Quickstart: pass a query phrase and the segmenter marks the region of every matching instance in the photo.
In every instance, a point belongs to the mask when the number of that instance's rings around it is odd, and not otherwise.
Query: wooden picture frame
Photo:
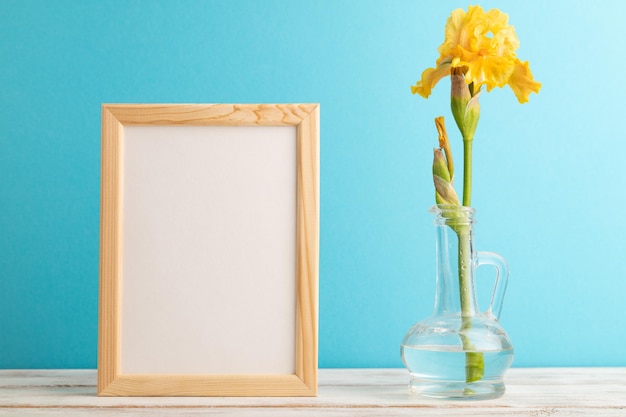
[[[317,392],[317,351],[319,220],[319,104],[172,104],[103,104],[102,113],[101,215],[98,365],[98,396],[315,396]]]

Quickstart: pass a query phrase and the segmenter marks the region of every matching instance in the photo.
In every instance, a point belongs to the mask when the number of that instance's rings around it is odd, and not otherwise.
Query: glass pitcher
[[[436,236],[436,292],[434,313],[430,317],[415,324],[405,336],[401,346],[401,357],[410,374],[410,392],[427,397],[447,399],[490,399],[502,396],[506,390],[502,377],[513,361],[513,346],[507,334],[498,321],[509,274],[505,259],[495,253],[474,250],[473,234],[475,210],[469,207],[449,205],[438,205],[430,209],[435,216]],[[490,265],[495,268],[497,274],[490,304],[486,311],[480,311],[475,294],[475,269],[483,265]]]

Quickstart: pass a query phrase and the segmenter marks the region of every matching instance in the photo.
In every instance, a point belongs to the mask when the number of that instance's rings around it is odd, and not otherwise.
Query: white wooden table
[[[445,401],[421,399],[410,395],[407,388],[408,375],[405,369],[361,369],[353,370],[319,369],[319,396],[312,398],[148,398],[96,397],[96,370],[0,370],[0,416],[24,415],[29,416],[183,416],[258,416],[269,417],[292,416],[337,416],[348,417],[373,416],[626,416],[626,368],[538,368],[534,369],[512,368],[506,375],[507,394],[500,399],[484,401]]]

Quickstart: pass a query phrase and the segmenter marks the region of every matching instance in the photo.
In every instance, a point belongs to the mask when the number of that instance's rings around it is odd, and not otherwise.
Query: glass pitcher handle
[[[493,252],[478,251],[476,257],[476,267],[479,267],[483,265],[490,265],[494,267],[496,271],[496,278],[494,287],[489,308],[486,312],[493,314],[498,319],[500,317],[504,295],[507,287],[509,276],[509,269],[506,260],[498,254]]]

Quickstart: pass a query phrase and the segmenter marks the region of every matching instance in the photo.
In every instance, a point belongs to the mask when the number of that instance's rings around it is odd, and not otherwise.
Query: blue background
[[[458,135],[450,114],[448,78],[436,87],[429,101],[409,93],[424,68],[434,65],[447,16],[454,7],[467,7],[467,2],[329,0],[303,1],[271,0],[153,1],[0,0],[0,368],[92,368],[96,367],[99,227],[100,117],[101,103],[321,102],[321,227],[319,367],[401,367],[399,344],[410,325],[431,313],[434,300],[434,230],[428,208],[433,202],[431,159],[437,137],[432,118],[445,114],[459,164],[462,159]],[[501,320],[516,346],[516,366],[625,366],[626,223],[622,211],[626,181],[624,124],[626,95],[623,24],[626,19],[626,1],[549,1],[482,1],[484,9],[497,7],[508,13],[520,39],[519,58],[530,61],[532,72],[544,88],[520,106],[509,88],[481,96],[482,113],[474,145],[474,205],[478,210],[477,247],[497,251],[508,259],[512,274]]]

